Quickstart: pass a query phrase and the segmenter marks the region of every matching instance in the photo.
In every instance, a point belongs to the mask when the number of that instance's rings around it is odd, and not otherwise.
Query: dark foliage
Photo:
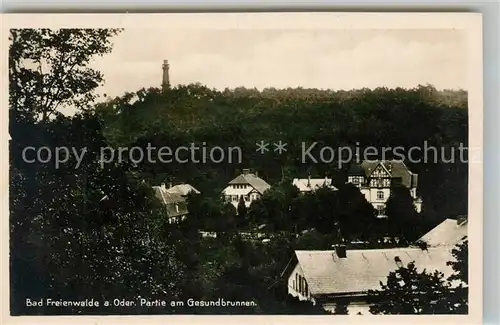
[[[418,217],[411,211],[406,193],[394,194],[389,207],[392,233],[386,234],[386,225],[376,219],[373,209],[357,189],[346,184],[346,166],[334,163],[304,163],[301,159],[301,143],[332,146],[422,146],[425,140],[429,145],[449,147],[467,143],[467,111],[462,92],[446,92],[460,98],[449,105],[442,103],[443,94],[430,87],[342,91],[335,92],[312,89],[257,90],[240,88],[221,91],[212,90],[198,84],[181,86],[163,91],[154,88],[124,95],[90,108],[103,75],[87,66],[91,59],[112,51],[111,38],[120,31],[112,29],[87,29],[41,30],[11,30],[9,55],[10,153],[10,238],[11,314],[109,314],[160,313],[326,314],[322,307],[290,297],[280,275],[295,248],[329,249],[332,243],[356,240],[376,245],[383,235],[402,236],[409,242],[447,216],[467,213],[467,163],[414,163],[409,167],[420,176],[420,193],[424,201],[424,210]],[[103,147],[186,146],[190,143],[207,146],[240,147],[243,153],[242,162],[166,163],[146,161],[134,165],[125,155],[123,162],[102,164],[100,154]],[[114,298],[135,301],[140,297],[173,301],[226,299],[252,301],[256,306],[236,308],[200,308],[170,305],[160,308],[101,307],[88,309],[74,308],[25,307],[26,298],[37,300],[47,298],[72,300],[92,298],[102,302]],[[222,202],[220,192],[231,178],[240,172],[243,164],[257,170],[273,187],[247,209]],[[188,197],[189,218],[181,224],[168,224],[162,204],[154,197],[151,186],[161,182],[187,182],[199,189],[203,195]],[[301,195],[291,184],[291,178],[310,174],[319,177],[330,176],[339,190],[320,189],[316,193]],[[22,153],[31,159],[35,153],[23,150],[29,146],[50,148],[53,153],[63,147],[73,150],[63,164],[27,162]],[[289,145],[282,155],[262,155],[255,152],[255,143],[264,139],[270,142],[284,141]],[[439,275],[421,274],[408,267],[407,280],[417,278],[440,291],[443,283]],[[80,113],[70,118],[58,114],[58,108],[69,105],[80,108]],[[203,238],[197,230],[217,232],[217,238]],[[462,280],[467,278],[466,270],[456,263]],[[23,63],[27,58],[35,63],[35,68],[27,68]],[[422,220],[421,228],[415,228],[412,219]],[[461,249],[455,254],[460,261],[466,256]],[[52,70],[42,71],[45,62],[51,63]],[[405,302],[407,291],[396,292]],[[246,231],[257,237],[242,238]],[[85,150],[82,160],[74,158]],[[390,307],[380,307],[384,314]]]

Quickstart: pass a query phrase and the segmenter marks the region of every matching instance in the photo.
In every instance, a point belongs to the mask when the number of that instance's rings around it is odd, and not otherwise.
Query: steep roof
[[[418,175],[411,172],[402,160],[364,160],[360,165],[356,164],[352,165],[348,172],[352,176],[362,176],[369,177],[373,171],[377,168],[380,164],[384,169],[391,177],[396,178],[401,178],[401,182],[403,186],[410,187],[417,187],[418,183]]]
[[[330,188],[334,190],[338,190],[332,184],[331,186],[332,180],[333,179],[327,178],[310,178],[300,179],[296,178],[292,180],[292,185],[296,186],[301,192],[312,191],[316,190],[322,187],[326,187]]]
[[[270,185],[262,179],[256,176],[255,174],[251,173],[243,173],[238,176],[228,183],[231,185],[238,184],[246,184],[251,186],[257,190],[260,194],[263,194],[266,190],[270,188]]]
[[[454,246],[458,244],[463,241],[467,237],[468,231],[468,223],[466,219],[462,220],[446,219],[419,239],[418,242],[424,242],[430,247],[450,246]]]
[[[199,194],[201,193],[195,188],[189,184],[180,184],[169,188],[168,190],[167,188],[167,192],[171,193],[175,193],[185,196],[192,192],[192,193]]]
[[[450,250],[443,248],[432,248],[426,251],[416,248],[397,248],[393,249],[348,250],[346,258],[339,258],[334,250],[322,251],[295,251],[295,255],[302,269],[312,295],[349,294],[357,294],[371,290],[380,289],[380,281],[385,282],[390,272],[398,268],[395,258],[398,257],[405,267],[409,262],[414,262],[418,270],[426,269],[431,272],[435,270],[442,271],[446,277],[454,273],[451,267],[446,265],[447,261],[453,260]]]
[[[158,186],[153,186],[154,191],[156,197],[166,206],[167,212],[168,217],[174,217],[188,214],[187,204],[185,199],[181,195],[177,193],[169,193],[164,187]]]

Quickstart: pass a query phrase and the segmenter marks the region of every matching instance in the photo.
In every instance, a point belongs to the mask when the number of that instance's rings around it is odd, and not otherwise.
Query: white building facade
[[[246,207],[249,207],[252,202],[262,197],[265,191],[267,191],[270,187],[270,185],[262,179],[258,177],[256,173],[251,173],[249,169],[244,169],[242,173],[231,181],[229,182],[227,186],[222,192],[223,197],[226,202],[230,202],[236,209],[241,199],[243,199]]]
[[[388,160],[378,161],[364,161],[360,164],[356,164],[352,165],[348,173],[348,182],[357,186],[368,202],[372,204],[377,211],[379,217],[385,217],[385,205],[391,193],[392,186],[397,185],[401,185],[407,187],[414,202],[415,211],[420,212],[422,208],[422,200],[417,195],[418,175],[411,172],[403,162],[399,160]]]
[[[306,193],[313,192],[321,188],[328,188],[332,190],[338,190],[332,184],[332,179],[327,177],[323,178],[311,178],[309,177],[304,179],[294,178],[292,184],[298,189],[300,193]]]

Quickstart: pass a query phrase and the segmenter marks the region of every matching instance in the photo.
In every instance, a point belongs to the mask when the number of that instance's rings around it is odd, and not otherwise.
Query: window
[[[249,201],[250,199],[250,197],[249,196],[245,196],[245,201]]]
[[[383,200],[384,198],[384,192],[382,191],[377,191],[377,199],[379,200]]]
[[[295,290],[298,291],[299,281],[299,276],[296,272],[295,276],[296,280],[295,281],[296,285]]]
[[[384,215],[385,211],[383,210],[385,210],[383,205],[379,205],[378,204],[377,209],[379,215]]]

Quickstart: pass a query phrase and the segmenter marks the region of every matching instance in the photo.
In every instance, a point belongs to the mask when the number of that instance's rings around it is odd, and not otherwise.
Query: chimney
[[[173,183],[171,182],[169,182],[169,188],[172,188],[173,187]]]
[[[243,169],[242,171],[243,175],[244,173],[245,175],[250,173],[250,169]]]
[[[255,171],[255,176],[258,177],[258,171]]]
[[[165,190],[166,188],[165,183],[161,183],[161,186],[160,186],[162,190]]]
[[[308,175],[308,178],[307,187],[311,187],[310,180],[310,175]]]
[[[347,257],[346,246],[344,245],[336,245],[335,248],[336,255],[340,258],[345,258]]]
[[[164,60],[163,63],[162,70],[163,68],[162,85],[163,90],[170,88],[169,71],[169,67],[168,60]]]
[[[396,263],[399,268],[403,267],[403,264],[400,258],[398,257],[400,256],[395,256],[394,259]]]

